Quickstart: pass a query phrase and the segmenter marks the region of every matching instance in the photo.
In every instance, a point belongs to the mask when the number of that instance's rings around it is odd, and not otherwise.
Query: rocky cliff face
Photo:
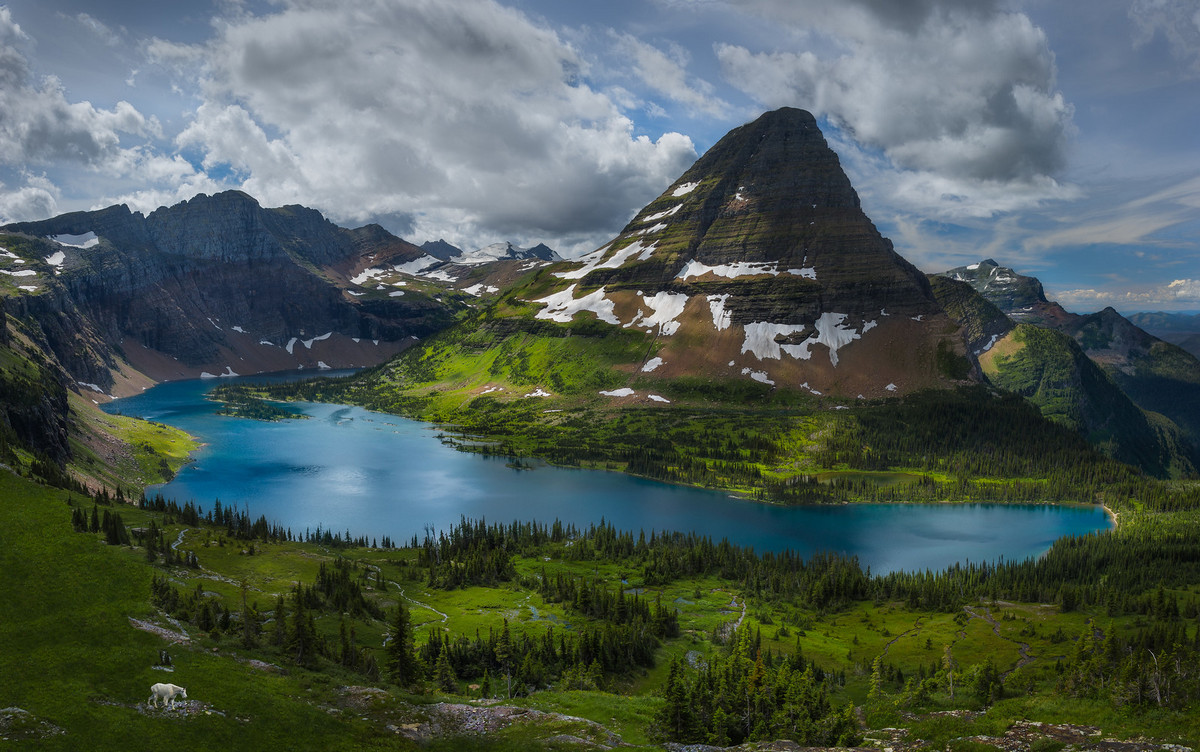
[[[48,260],[61,253],[54,268],[44,268],[21,295],[8,298],[6,307],[31,314],[42,324],[48,344],[75,379],[99,385],[106,391],[115,384],[113,352],[157,379],[302,367],[366,365],[382,361],[408,342],[443,328],[454,318],[451,307],[424,293],[391,298],[385,293],[349,292],[341,273],[378,254],[412,255],[420,252],[376,226],[350,231],[332,224],[314,210],[293,206],[266,210],[244,193],[231,192],[204,196],[143,216],[122,206],[8,226],[2,230],[45,244],[48,236],[91,237],[92,241],[74,245],[49,244],[38,251]],[[92,331],[104,344],[94,358],[78,358],[80,331]]]

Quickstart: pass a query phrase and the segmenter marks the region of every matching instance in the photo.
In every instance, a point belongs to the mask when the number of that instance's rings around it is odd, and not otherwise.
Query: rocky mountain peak
[[[427,241],[420,246],[424,252],[442,261],[446,261],[463,253],[461,249],[447,242],[442,239],[435,241]]]
[[[1019,274],[1011,268],[1002,266],[990,258],[976,263],[950,269],[938,275],[969,284],[977,291],[1015,321],[1037,323],[1060,320],[1067,315],[1058,305],[1047,300],[1041,283],[1037,278]]]
[[[546,306],[536,317],[565,323],[587,310],[602,321],[669,337],[691,330],[692,336],[670,340],[667,351],[703,336],[707,353],[676,353],[680,364],[661,373],[727,372],[767,383],[791,380],[812,390],[875,396],[937,382],[936,368],[928,368],[940,340],[932,320],[944,316],[924,275],[895,252],[862,211],[859,198],[810,112],[784,107],[728,133],[604,247],[548,272],[555,283],[533,302]],[[904,339],[912,340],[894,378],[851,376],[849,372],[889,357],[886,351]],[[847,366],[846,353],[857,352],[855,365]]]

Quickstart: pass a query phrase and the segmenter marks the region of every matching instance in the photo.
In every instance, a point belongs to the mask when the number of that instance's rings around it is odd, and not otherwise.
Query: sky
[[[989,258],[1042,280],[1049,296],[1074,312],[1200,309],[1200,0],[1093,0],[1085,6],[1048,0],[380,0],[11,0],[0,6],[0,224],[123,203],[143,213],[202,194],[241,188],[267,206],[301,203],[348,227],[374,222],[415,243],[442,238],[468,251],[504,239],[529,247],[541,241],[570,257],[603,245],[729,130],[781,106],[812,111],[860,195],[863,208],[900,254],[929,273]]]

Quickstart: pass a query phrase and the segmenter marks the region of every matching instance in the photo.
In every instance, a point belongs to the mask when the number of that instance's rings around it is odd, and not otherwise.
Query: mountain
[[[857,195],[810,113],[785,107],[727,134],[659,197],[642,209],[612,242],[578,259],[539,270],[532,280],[504,297],[504,308],[494,311],[486,328],[503,338],[516,330],[553,338],[584,330],[596,336],[618,333],[638,336],[630,360],[610,364],[627,374],[627,382],[685,378],[754,381],[780,388],[848,398],[875,397],[948,384],[966,375],[965,349],[938,304],[924,275],[898,255],[863,213]]]
[[[451,263],[470,266],[502,260],[538,259],[544,261],[561,261],[561,257],[554,251],[543,244],[539,244],[532,248],[520,248],[509,242],[499,242],[482,248],[470,253],[462,252],[447,260]]]
[[[1003,378],[993,369],[990,379],[1034,399],[1048,416],[1074,424],[1094,438],[1111,434],[1119,448],[1115,455],[1127,459],[1147,456],[1138,449],[1154,435],[1140,424],[1147,422],[1187,459],[1179,466],[1200,465],[1200,361],[1186,351],[1152,336],[1110,307],[1087,316],[1071,313],[1046,298],[1040,282],[989,260],[939,273],[938,278],[968,286],[1013,321],[1050,329],[1068,336],[1072,344],[1025,330],[1011,338],[1004,331],[993,342],[999,354],[1026,347],[1020,343],[1037,341],[1037,355],[1008,362]],[[1034,373],[1043,374],[1047,368],[1059,374],[1058,386],[1050,390],[1032,388]],[[1126,398],[1150,414],[1142,421],[1121,403]],[[1004,362],[1006,358],[984,355],[990,345],[977,354],[982,362]],[[1144,467],[1163,469],[1162,461],[1141,462]],[[1108,377],[1103,382],[1090,372],[1093,365]],[[1020,367],[1033,368],[1032,372],[1017,377]],[[1091,363],[1084,363],[1074,351],[1076,347]],[[1120,396],[1107,387],[1106,381],[1118,388]],[[1112,426],[1125,426],[1127,430],[1111,430]]]
[[[419,292],[399,298],[386,291],[354,289],[345,278],[359,267],[378,259],[405,260],[422,255],[418,249],[374,225],[351,230],[336,226],[311,209],[293,205],[268,210],[244,193],[232,191],[211,196],[202,195],[144,216],[121,206],[0,227],[0,265],[5,311],[18,318],[36,322],[36,334],[77,382],[94,385],[101,394],[128,393],[147,383],[138,372],[155,380],[312,367],[366,365],[380,362],[411,342],[445,327],[453,320],[455,307]]]
[[[1159,312],[1148,313],[1144,312],[1132,314],[1128,317],[1130,321],[1140,328],[1157,337],[1180,347],[1200,359],[1200,314],[1186,314]]]
[[[416,251],[402,256],[384,255],[370,257],[369,262],[356,270],[356,275],[349,280],[352,284],[374,286],[380,289],[393,288],[391,295],[402,295],[406,293],[393,289],[400,286],[407,291],[423,291],[441,296],[450,291],[460,292],[468,305],[474,305],[470,298],[492,298],[532,269],[562,260],[557,253],[543,244],[527,249],[516,246],[510,242],[499,242],[468,253],[440,240],[425,243],[419,248],[411,247]]]
[[[448,243],[442,239],[435,241],[427,241],[420,246],[421,250],[425,253],[437,259],[445,261],[464,252],[461,249]]]
[[[1021,275],[1009,268],[1000,266],[993,259],[986,259],[980,262],[942,272],[936,275],[967,283],[1008,316],[1015,322],[1025,322],[1057,328],[1072,316],[1057,303],[1046,298],[1042,284],[1037,278]]]

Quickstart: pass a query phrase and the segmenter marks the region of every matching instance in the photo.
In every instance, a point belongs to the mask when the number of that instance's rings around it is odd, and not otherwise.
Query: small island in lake
[[[215,388],[207,395],[209,399],[222,403],[222,407],[217,410],[216,414],[256,420],[275,422],[284,420],[307,419],[306,415],[277,403],[264,400],[255,392],[253,387],[242,385],[224,384]]]

